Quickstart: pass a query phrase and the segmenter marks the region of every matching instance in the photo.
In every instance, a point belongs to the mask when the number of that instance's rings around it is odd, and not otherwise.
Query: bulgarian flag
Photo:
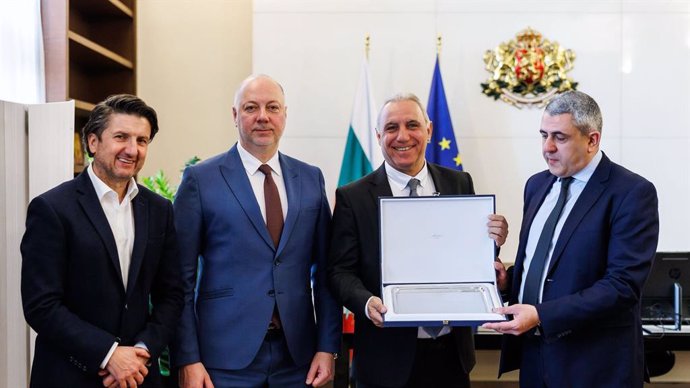
[[[338,183],[339,187],[358,179],[371,172],[382,163],[383,158],[375,136],[376,118],[376,108],[373,98],[373,94],[370,81],[368,61],[365,57],[362,65],[362,69],[355,96],[351,119]]]

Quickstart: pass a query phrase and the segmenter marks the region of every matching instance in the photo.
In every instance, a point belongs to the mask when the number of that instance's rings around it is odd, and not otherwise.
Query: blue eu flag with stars
[[[427,112],[433,124],[433,131],[431,141],[427,146],[426,153],[426,157],[427,161],[462,171],[463,170],[462,163],[452,124],[441,75],[438,55],[437,54],[429,99],[427,106]]]

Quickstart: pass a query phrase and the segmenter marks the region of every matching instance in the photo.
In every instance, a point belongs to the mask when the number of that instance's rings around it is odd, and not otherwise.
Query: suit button
[[[128,304],[125,304],[124,307],[125,310],[128,310]]]
[[[267,293],[268,296],[273,297],[275,295],[275,291],[273,290],[269,290]]]
[[[279,266],[281,263],[281,261],[279,260],[277,260],[274,262],[275,266]]]

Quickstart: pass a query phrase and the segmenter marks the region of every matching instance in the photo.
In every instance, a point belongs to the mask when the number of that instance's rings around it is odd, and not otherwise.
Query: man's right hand
[[[144,379],[148,375],[148,370],[143,361],[143,354],[149,355],[145,349],[137,348],[129,346],[117,346],[107,364],[105,369],[114,380],[113,385],[123,388],[134,387],[143,383]]]
[[[382,328],[384,323],[383,316],[388,310],[379,297],[371,297],[368,302],[366,308],[367,314],[369,318],[374,324],[376,326]]]
[[[209,375],[201,362],[186,365],[179,370],[179,388],[214,388]]]

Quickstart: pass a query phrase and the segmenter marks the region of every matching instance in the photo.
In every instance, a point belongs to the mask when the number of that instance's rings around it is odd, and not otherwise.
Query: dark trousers
[[[520,388],[548,388],[543,377],[544,375],[545,377],[542,353],[542,349],[541,348],[543,343],[540,337],[530,334],[525,334],[523,339],[522,360],[520,370]]]
[[[296,366],[291,357],[282,330],[269,330],[255,358],[249,366],[241,370],[207,369],[215,388],[255,388],[278,387],[306,387],[305,382],[310,365]],[[232,348],[227,350],[232,353]]]
[[[455,388],[470,388],[470,382],[469,375],[465,373],[461,365],[456,343],[452,335],[446,335],[433,339],[418,339],[414,362],[410,378],[404,386],[395,388],[428,388],[432,387]],[[383,388],[382,386],[371,385],[357,380],[357,388]]]

